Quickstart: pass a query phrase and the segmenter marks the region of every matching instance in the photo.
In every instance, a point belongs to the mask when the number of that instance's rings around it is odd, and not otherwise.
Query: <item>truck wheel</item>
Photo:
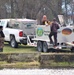
[[[40,52],[42,52],[43,46],[42,47],[42,43],[43,42],[39,41],[37,43],[37,50]]]
[[[71,52],[74,52],[74,47],[72,47],[71,50]]]
[[[16,48],[18,48],[18,44],[15,39],[15,37],[12,37],[10,41],[10,43],[11,47]]]
[[[48,47],[47,42],[43,42],[43,52],[48,52]]]

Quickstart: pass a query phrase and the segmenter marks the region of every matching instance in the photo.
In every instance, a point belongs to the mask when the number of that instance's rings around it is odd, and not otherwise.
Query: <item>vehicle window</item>
[[[5,21],[0,21],[0,25],[4,26],[6,23]]]
[[[19,29],[19,24],[13,24],[13,28],[18,29]]]
[[[7,28],[11,28],[13,27],[9,25],[9,21],[7,24]]]

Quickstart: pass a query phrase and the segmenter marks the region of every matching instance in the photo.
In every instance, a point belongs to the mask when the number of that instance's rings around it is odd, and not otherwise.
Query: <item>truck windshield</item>
[[[0,25],[4,27],[7,23],[7,21],[2,21],[1,19],[0,24]]]

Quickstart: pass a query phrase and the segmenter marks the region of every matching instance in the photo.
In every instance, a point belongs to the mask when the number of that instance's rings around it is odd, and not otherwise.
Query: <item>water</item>
[[[0,75],[74,75],[74,69],[2,69],[4,70],[0,70]]]

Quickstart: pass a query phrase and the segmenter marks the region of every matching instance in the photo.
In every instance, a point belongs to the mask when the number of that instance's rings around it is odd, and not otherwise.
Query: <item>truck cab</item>
[[[16,48],[17,48],[19,43],[22,44],[27,44],[27,41],[25,36],[24,38],[23,30],[19,29],[15,29],[9,24],[11,24],[10,21],[15,19],[0,19],[0,25],[4,26],[3,27],[3,30],[5,37],[4,39],[5,41],[10,43],[11,47]]]

